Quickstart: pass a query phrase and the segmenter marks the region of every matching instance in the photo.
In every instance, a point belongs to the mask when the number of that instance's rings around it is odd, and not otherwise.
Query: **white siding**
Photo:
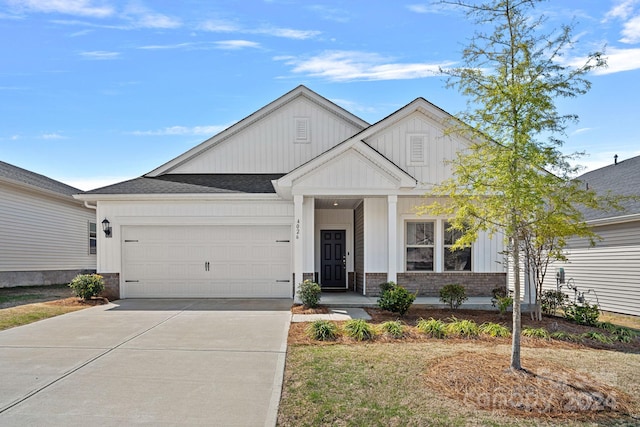
[[[193,159],[173,170],[172,173],[287,173],[358,132],[359,129],[323,108],[303,97],[299,97],[262,119]],[[297,130],[296,123],[305,118],[308,119],[307,137],[309,142],[296,142]]]
[[[444,135],[443,127],[440,123],[417,111],[390,127],[366,139],[366,143],[378,151],[412,176],[418,181],[419,185],[427,187],[451,177],[451,166],[445,165],[445,161],[454,159],[458,151],[464,150],[466,146],[454,137]],[[410,158],[409,140],[417,135],[425,135],[424,158],[424,164],[412,162]]]
[[[121,227],[132,225],[249,225],[270,224],[293,225],[293,203],[276,201],[226,201],[153,201],[111,202],[103,201],[98,203],[98,215],[99,223],[104,217],[110,221],[113,229],[113,238],[105,238],[104,233],[98,233],[98,271],[104,273],[121,273],[121,242],[122,238]]]
[[[364,268],[366,272],[374,272],[376,273],[387,272],[388,257],[387,206],[387,198],[364,198],[364,236],[366,246]]]
[[[26,271],[96,269],[96,255],[89,255],[88,223],[96,221],[95,211],[85,208],[72,200],[67,201],[37,193],[3,185],[0,188],[0,271]]]
[[[321,274],[321,261],[320,256],[321,252],[320,243],[320,231],[329,229],[334,230],[346,230],[346,257],[347,263],[346,268],[347,272],[353,271],[354,260],[353,256],[354,252],[353,247],[353,226],[354,212],[350,209],[319,209],[315,211],[315,270],[312,270]]]
[[[564,267],[566,279],[572,278],[575,282],[575,286],[582,292],[593,289],[603,310],[640,316],[640,222],[630,222],[628,223],[597,227],[593,230],[604,239],[594,247],[589,247],[587,242],[573,240],[567,252],[568,263],[557,263],[549,268],[549,273],[545,282],[545,289],[556,289],[555,272],[557,267]],[[597,302],[592,293],[586,296],[592,303]],[[566,284],[563,290],[573,298],[573,291],[566,289]]]

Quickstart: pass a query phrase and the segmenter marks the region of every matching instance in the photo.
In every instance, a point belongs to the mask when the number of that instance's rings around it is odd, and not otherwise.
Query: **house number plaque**
[[[299,239],[300,235],[300,232],[301,226],[299,218],[296,223],[296,239]]]

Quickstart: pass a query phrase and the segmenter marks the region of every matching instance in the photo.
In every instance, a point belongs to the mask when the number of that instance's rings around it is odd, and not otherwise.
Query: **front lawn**
[[[443,339],[427,338],[411,327],[404,338],[396,339],[379,335],[372,341],[358,342],[341,334],[336,341],[322,342],[312,340],[305,336],[306,324],[291,324],[285,376],[278,420],[279,426],[443,426],[634,425],[640,425],[640,340],[636,337],[631,343],[619,342],[602,344],[587,337],[598,329],[571,324],[559,318],[549,318],[532,326],[584,336],[580,342],[523,337],[522,362],[528,373],[509,372],[510,339],[483,336],[473,339],[447,338]],[[508,326],[510,316],[499,317],[496,313],[465,311],[455,313],[460,320],[473,316],[478,323],[492,319]],[[371,323],[378,325],[389,318],[384,312],[369,310],[374,318]],[[439,318],[437,311],[417,314],[414,310],[405,320],[411,326],[417,318],[429,314]]]

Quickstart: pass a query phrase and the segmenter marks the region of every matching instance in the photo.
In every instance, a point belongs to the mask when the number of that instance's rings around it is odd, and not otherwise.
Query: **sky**
[[[453,115],[466,109],[466,100],[456,89],[448,88],[438,69],[461,65],[461,52],[476,28],[459,9],[420,0],[315,1],[275,0],[200,1],[136,0],[0,0],[0,160],[86,190],[141,176],[177,156],[302,84],[372,124],[421,96]],[[566,64],[579,64],[589,53],[604,50],[609,65],[588,75],[593,87],[586,95],[556,102],[561,113],[577,114],[581,120],[567,129],[563,151],[589,153],[577,162],[589,170],[611,164],[615,153],[623,160],[640,154],[640,138],[636,135],[640,112],[640,0],[553,0],[540,3],[536,10],[548,17],[544,27],[552,30],[568,23],[574,26],[575,47],[562,56]]]

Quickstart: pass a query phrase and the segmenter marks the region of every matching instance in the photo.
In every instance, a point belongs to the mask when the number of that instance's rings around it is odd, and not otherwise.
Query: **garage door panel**
[[[289,226],[268,226],[171,226],[167,227],[149,226],[123,227],[123,257],[124,297],[135,297],[291,297],[291,247]]]

